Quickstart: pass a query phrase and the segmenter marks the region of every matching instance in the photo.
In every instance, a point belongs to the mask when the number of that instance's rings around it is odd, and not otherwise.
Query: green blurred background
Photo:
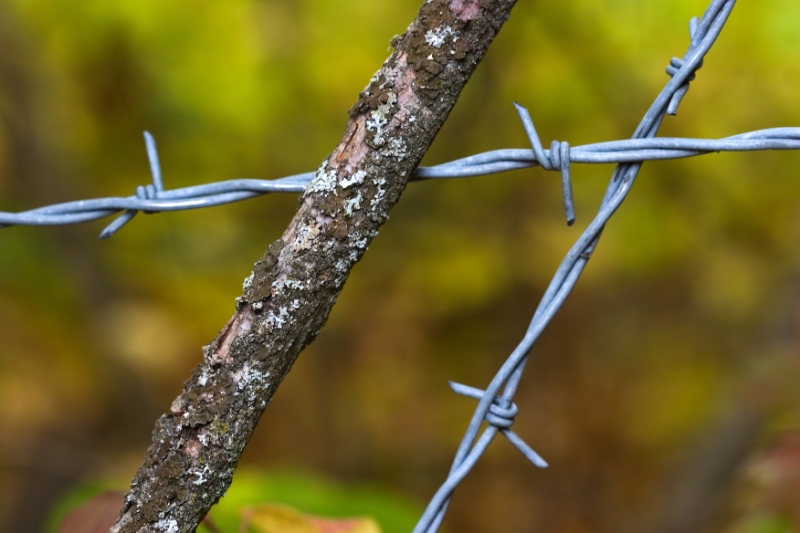
[[[800,153],[715,154],[645,165],[630,197],[610,224],[578,287],[535,348],[517,399],[521,411],[515,428],[552,466],[540,472],[500,438],[456,493],[446,524],[449,532],[556,532],[711,531],[770,533],[800,531],[800,374],[796,330],[800,292]],[[141,130],[156,135],[167,188],[240,177],[272,178],[315,169],[341,138],[350,105],[387,55],[388,42],[415,17],[421,0],[81,0],[0,0],[0,211],[18,211],[56,202],[102,196],[126,196],[150,179]],[[320,337],[300,358],[274,398],[242,460],[251,471],[301,470],[343,485],[379,485],[423,505],[442,481],[475,403],[448,391],[447,379],[484,387],[518,340],[559,261],[597,209],[612,166],[573,168],[578,221],[571,229],[564,224],[558,173],[530,170],[460,181],[412,184],[351,278]],[[64,228],[7,228],[0,239],[0,531],[37,531],[54,498],[83,479],[129,479],[142,459],[155,418],[166,410],[207,344],[228,319],[253,263],[289,222],[298,200],[293,195],[267,197],[209,210],[138,217],[108,242],[96,240],[106,221]],[[663,67],[688,46],[688,20],[706,9],[703,0],[520,1],[425,159],[431,164],[494,148],[527,146],[511,102],[527,105],[543,140],[569,140],[573,145],[628,137],[667,78]],[[795,0],[741,1],[676,116],[666,120],[661,136],[721,137],[756,129],[800,124],[800,4]]]

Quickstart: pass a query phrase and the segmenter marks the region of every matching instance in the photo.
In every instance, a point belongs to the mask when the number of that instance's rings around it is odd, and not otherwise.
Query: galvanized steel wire
[[[499,431],[539,468],[547,464],[508,429],[517,410],[513,399],[533,345],[573,289],[597,245],[605,225],[626,197],[644,161],[657,155],[681,157],[696,155],[701,146],[725,148],[740,146],[739,142],[756,141],[751,145],[755,150],[770,147],[782,148],[796,145],[796,129],[755,132],[714,142],[693,144],[690,140],[672,139],[661,145],[655,135],[666,115],[675,113],[705,55],[714,43],[735,4],[735,0],[713,0],[701,18],[690,21],[690,46],[682,59],[673,58],[667,70],[671,78],[645,115],[628,144],[606,144],[604,148],[620,158],[597,214],[563,260],[538,306],[523,338],[504,363],[484,391],[470,391],[479,401],[453,462],[447,479],[434,496],[414,529],[414,533],[435,533],[441,525],[454,490],[478,461]],[[519,111],[538,162],[546,167],[561,169],[568,222],[571,218],[569,161],[578,161],[574,153],[580,151],[562,143],[552,143],[550,153],[544,153],[533,125],[524,109]],[[606,155],[603,145],[594,145],[594,150],[587,150],[595,157]],[[632,152],[643,151],[626,159],[620,157],[629,148]],[[451,384],[455,392],[464,394],[467,390],[459,385]],[[782,140],[773,145],[776,134]],[[488,425],[481,431],[484,421]]]
[[[724,151],[783,150],[800,150],[800,128],[777,128],[760,130],[716,140],[655,137],[666,115],[675,114],[706,54],[713,45],[735,4],[735,0],[713,0],[702,17],[690,22],[690,45],[683,58],[673,58],[666,70],[671,78],[648,110],[631,139],[571,147],[567,142],[553,141],[549,150],[543,148],[527,109],[517,104],[517,110],[531,145],[531,149],[500,149],[429,167],[419,167],[412,176],[412,181],[472,177],[538,166],[561,172],[564,206],[568,224],[575,221],[570,163],[617,164],[597,214],[563,260],[536,310],[523,338],[484,390],[453,383],[449,384],[454,392],[476,399],[478,403],[445,482],[435,494],[415,528],[413,533],[435,533],[441,525],[454,490],[476,463],[497,434],[501,433],[537,467],[544,468],[548,464],[511,429],[518,409],[513,399],[533,345],[573,289],[598,243],[605,225],[626,197],[644,161],[683,158]],[[0,227],[15,225],[63,225],[90,221],[123,212],[101,232],[101,238],[111,236],[141,211],[147,213],[202,208],[230,203],[269,193],[301,193],[314,177],[313,171],[273,180],[238,179],[165,191],[154,138],[145,131],[145,141],[152,174],[152,184],[138,187],[134,196],[105,198],[63,203],[16,213],[0,212]]]
[[[553,141],[550,151],[543,148],[526,109],[517,104],[518,111],[531,141],[532,149],[503,149],[486,152],[430,167],[419,167],[412,176],[411,181],[473,177],[539,166],[549,170],[559,170],[562,174],[562,184],[569,223],[575,220],[571,205],[570,163],[616,164],[691,157],[721,151],[789,150],[800,149],[800,128],[777,128],[761,130],[720,139],[658,138],[638,138],[570,147],[568,143]],[[314,171],[273,180],[253,179],[237,179],[165,191],[154,139],[149,133],[144,133],[153,183],[137,187],[135,195],[127,197],[112,197],[61,203],[17,213],[0,212],[0,227],[15,225],[45,226],[50,225],[66,225],[92,221],[124,212],[101,232],[100,238],[109,238],[140,211],[150,213],[211,207],[239,201],[270,193],[301,193],[314,177]]]

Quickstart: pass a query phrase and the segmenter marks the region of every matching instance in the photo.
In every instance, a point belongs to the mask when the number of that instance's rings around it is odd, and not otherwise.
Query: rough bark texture
[[[148,454],[133,481],[120,517],[110,532],[184,533],[194,531],[212,505],[220,499],[230,485],[237,462],[266,406],[301,350],[313,340],[325,322],[354,264],[361,258],[450,112],[463,88],[517,0],[427,0],[405,34],[392,40],[395,50],[367,86],[352,109],[342,142],[321,166],[300,201],[300,207],[281,239],[271,244],[246,281],[234,315],[210,346],[204,347],[204,360],[194,371],[168,412],[157,421]]]

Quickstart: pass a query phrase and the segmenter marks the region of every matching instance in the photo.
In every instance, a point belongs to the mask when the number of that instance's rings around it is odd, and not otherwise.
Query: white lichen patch
[[[316,192],[326,194],[330,192],[336,193],[337,176],[334,170],[328,170],[327,165],[327,161],[324,161],[318,170],[314,178],[306,188],[306,192]]]
[[[285,307],[280,307],[277,314],[273,311],[270,311],[266,319],[266,324],[276,329],[280,329],[289,317],[288,309]]]
[[[370,90],[372,84],[380,80],[381,76],[384,76],[385,80],[388,77],[387,74],[392,74],[389,72],[387,72],[385,68],[381,68],[372,76],[370,80],[367,84],[364,90],[365,92]],[[381,91],[386,85],[387,81],[385,81],[378,86]]]
[[[269,385],[265,380],[270,376],[270,372],[261,372],[255,368],[251,367],[249,363],[245,363],[242,369],[232,375],[232,379],[236,383],[239,390],[242,390],[252,386],[259,386],[263,387]]]
[[[205,465],[202,471],[196,473],[197,479],[192,483],[195,485],[201,485],[207,482],[209,478],[205,477],[209,474],[209,469],[208,465]]]
[[[250,287],[251,286],[254,279],[254,272],[251,272],[249,276],[244,280],[242,288],[243,288],[243,292],[246,292]]]
[[[310,224],[301,225],[297,231],[295,238],[292,244],[294,248],[302,250],[311,248],[314,241],[319,234],[321,230],[320,226],[313,222]]]
[[[288,279],[284,281],[284,286],[288,287],[289,289],[300,290],[304,289],[306,287],[305,286],[304,282],[298,280]]]
[[[255,311],[260,311],[263,309],[264,303],[261,301],[256,301],[251,304],[251,308]]]
[[[177,521],[173,519],[165,520],[167,519],[162,519],[157,522],[154,525],[157,531],[164,533],[179,533],[179,527]]]
[[[383,104],[379,105],[377,109],[371,112],[369,117],[366,122],[366,126],[367,130],[373,132],[373,143],[379,146],[384,143],[384,128],[388,122],[393,108],[397,101],[397,94],[390,92],[387,93],[387,102]]]
[[[441,48],[445,43],[449,37],[452,38],[452,42],[455,43],[458,39],[458,35],[450,26],[443,24],[434,30],[428,30],[425,35],[426,43],[435,48]]]
[[[356,197],[348,198],[345,203],[345,213],[347,217],[351,217],[354,210],[358,211],[361,207],[362,197],[361,191],[358,191]]]
[[[270,376],[269,371],[261,371],[251,366],[250,363],[244,363],[242,369],[232,374],[232,380],[238,385],[233,395],[245,394],[245,401],[255,406],[265,408],[267,404],[266,400],[263,396],[263,390],[268,388],[271,384],[267,380]]]
[[[305,283],[299,280],[290,279],[286,278],[280,278],[272,282],[271,286],[273,290],[273,294],[277,294],[282,289],[285,287],[292,290],[303,290],[305,287]]]
[[[209,376],[208,373],[208,368],[204,367],[202,372],[198,378],[198,381],[199,385],[204,386],[207,384]]]
[[[345,177],[340,182],[341,188],[346,189],[354,185],[363,183],[363,182],[367,175],[365,171],[359,169],[353,176],[349,178]]]
[[[407,153],[406,145],[403,139],[399,138],[395,138],[390,141],[390,155],[398,159],[401,159],[405,157]]]
[[[358,253],[354,251],[351,251],[346,259],[339,260],[335,266],[337,271],[346,273],[357,260],[358,258]]]
[[[298,299],[294,299],[291,304],[290,307],[292,310],[295,310],[299,308],[300,307],[300,303]]]
[[[377,186],[377,190],[370,203],[370,210],[375,211],[378,206],[383,200],[385,196],[386,191],[384,187],[386,184],[386,179],[382,177],[375,180],[375,185]]]

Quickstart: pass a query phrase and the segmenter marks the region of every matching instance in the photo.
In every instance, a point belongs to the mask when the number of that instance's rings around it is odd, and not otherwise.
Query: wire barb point
[[[546,468],[549,464],[515,433],[510,429],[518,412],[518,407],[511,399],[504,396],[495,396],[483,418],[489,425],[494,427],[500,432],[530,461],[539,468]],[[461,395],[480,400],[484,398],[485,394],[483,390],[450,381],[449,386],[454,392]]]
[[[570,171],[571,155],[570,145],[567,141],[559,142],[554,140],[551,144],[549,152],[544,150],[528,110],[523,106],[515,102],[515,106],[519,115],[526,133],[530,142],[535,160],[546,170],[560,170],[562,179],[562,196],[568,227],[575,223],[575,213]]]
[[[164,190],[161,169],[156,145],[154,137],[148,131],[144,131],[143,134],[151,172],[152,183],[145,186],[137,186],[135,195],[138,200],[156,200]],[[105,239],[110,237],[131,220],[139,211],[135,209],[127,209],[123,214],[118,217],[101,232],[100,239]],[[155,211],[149,211],[145,210],[144,214],[151,214]]]

